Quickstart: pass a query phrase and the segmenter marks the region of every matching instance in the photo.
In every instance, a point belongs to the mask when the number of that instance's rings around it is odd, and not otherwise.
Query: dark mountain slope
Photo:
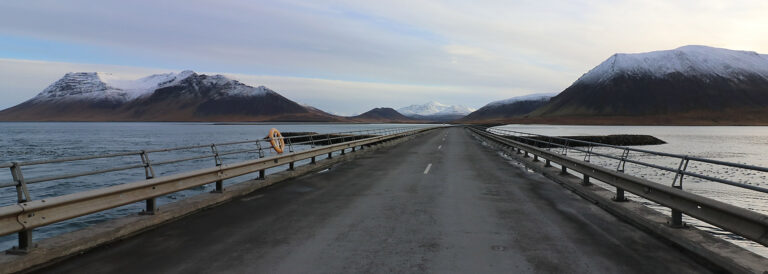
[[[356,116],[350,117],[350,119],[361,122],[382,123],[412,123],[419,122],[419,120],[408,117],[402,114],[391,108],[382,107],[380,108],[375,108],[369,111],[362,114]]]
[[[110,79],[110,75],[95,73],[69,73],[35,97],[21,104],[0,112],[0,120],[11,121],[341,121],[345,119],[300,105],[265,87],[252,87],[219,75],[210,76],[197,74],[190,71],[185,72],[155,75],[132,81]]]

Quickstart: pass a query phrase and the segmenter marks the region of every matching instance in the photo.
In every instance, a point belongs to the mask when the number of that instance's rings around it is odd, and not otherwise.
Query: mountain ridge
[[[187,70],[179,73],[156,74],[134,80],[125,80],[113,77],[109,74],[90,72],[68,73],[45,89],[36,96],[16,106],[0,111],[0,120],[5,121],[342,121],[346,119],[312,108],[307,108],[263,86],[255,87],[249,86],[221,75],[206,75]]]
[[[433,101],[423,104],[416,104],[397,109],[398,112],[406,116],[431,116],[435,115],[439,116],[444,115],[465,115],[471,113],[474,109],[460,105],[449,105],[440,103],[435,101]]]
[[[467,115],[458,121],[496,120],[512,118],[525,116],[535,110],[547,103],[551,97],[555,96],[558,93],[537,93],[514,97],[502,100],[494,101]]]
[[[686,117],[689,122],[693,118],[688,113],[698,113],[703,120],[720,121],[719,123],[739,123],[738,111],[760,112],[768,107],[768,59],[763,55],[748,51],[739,51],[701,46],[686,46],[671,50],[631,54],[615,54],[585,74],[548,103],[530,114],[534,117],[580,117],[603,121],[613,119],[619,121],[628,117],[636,117],[629,120],[637,121],[640,117],[665,115]]]
[[[737,78],[744,74],[755,74],[768,79],[768,58],[753,51],[742,51],[696,45],[689,45],[670,50],[664,50],[641,53],[616,53],[603,62],[580,77],[575,83],[593,84],[603,82],[622,74],[627,75],[640,75],[664,78],[669,74],[678,73],[685,76],[709,77],[714,76]]]
[[[389,123],[409,123],[418,122],[418,120],[409,117],[404,115],[392,108],[386,107],[379,107],[370,110],[359,115],[353,116],[349,118],[355,121],[366,122]]]

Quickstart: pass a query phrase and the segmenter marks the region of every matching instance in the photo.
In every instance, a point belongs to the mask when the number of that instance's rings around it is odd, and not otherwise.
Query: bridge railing
[[[283,137],[286,145],[286,153],[280,154],[274,153],[268,139],[249,140],[233,142],[186,146],[105,154],[70,157],[55,159],[0,163],[0,168],[9,168],[13,181],[0,183],[0,188],[15,187],[17,199],[15,204],[0,207],[0,236],[18,232],[19,245],[13,248],[9,253],[24,254],[32,247],[32,230],[35,228],[140,201],[145,201],[146,207],[142,214],[155,214],[157,197],[211,183],[215,184],[214,192],[224,192],[223,180],[258,172],[260,180],[265,178],[267,169],[287,164],[288,169],[293,169],[296,162],[309,159],[309,164],[314,164],[317,156],[326,156],[331,159],[334,152],[343,154],[348,150],[354,151],[359,148],[428,130],[435,127],[395,127],[385,128]],[[59,196],[34,200],[27,185],[38,183],[103,174],[132,169],[142,169],[146,180],[116,185]],[[23,167],[101,159],[109,160],[129,156],[138,158],[137,163],[89,171],[43,176],[26,179],[22,171]],[[176,163],[214,158],[214,167],[156,177],[154,169],[159,166]],[[158,153],[175,152],[209,147],[211,152],[190,157],[175,158],[155,162],[150,160],[150,156]],[[223,164],[222,156],[256,152],[256,159],[230,164]],[[218,150],[232,145],[249,145],[253,148],[243,149]]]
[[[23,188],[29,184],[66,179],[145,167],[150,167],[209,158],[216,158],[227,155],[257,152],[262,158],[269,154],[274,154],[268,139],[261,139],[209,144],[185,146],[158,149],[140,150],[125,152],[83,156],[67,157],[62,158],[0,163],[0,168],[10,168],[12,181],[0,182],[0,188],[13,186],[20,188],[18,201],[31,200]],[[105,159],[138,155],[140,160],[134,164],[84,172],[32,178],[24,178],[21,168],[25,166],[32,166],[98,159]],[[313,147],[319,143],[323,144],[349,140],[369,135],[386,135],[398,133],[413,128],[407,127],[372,129],[340,132],[282,137],[288,147],[289,152],[293,152],[294,146],[309,145]],[[152,153],[172,152],[183,150],[199,149],[200,148],[211,148],[210,153],[193,157],[173,159],[164,161],[150,161],[148,156]],[[253,144],[255,148],[249,149],[219,152],[219,148],[235,145],[242,145],[244,144]],[[306,140],[297,142],[293,140]]]
[[[615,202],[626,201],[624,191],[628,191],[638,196],[671,209],[670,226],[675,227],[683,227],[682,216],[684,214],[713,225],[768,247],[768,216],[748,209],[685,191],[682,189],[683,175],[712,181],[763,193],[768,193],[765,188],[692,172],[685,170],[689,161],[698,161],[713,164],[764,172],[768,171],[767,168],[653,151],[610,145],[565,138],[533,134],[497,128],[471,127],[472,131],[496,143],[504,146],[527,157],[532,157],[535,162],[544,161],[544,167],[551,167],[552,161],[561,166],[561,174],[566,174],[569,169],[582,175],[582,185],[591,185],[590,178],[594,178],[616,188]],[[626,162],[674,173],[675,177],[671,185],[662,184],[624,173],[624,166]],[[630,151],[640,152],[658,156],[671,157],[681,160],[677,169],[666,167],[636,159],[627,159]],[[603,157],[617,161],[617,168],[609,168],[589,162],[592,156]],[[620,156],[594,151],[595,147],[606,147],[620,150]],[[582,152],[585,158],[579,159],[567,155],[569,150]],[[581,148],[575,145],[587,145]]]
[[[688,171],[687,168],[690,162],[698,162],[747,170],[762,172],[768,172],[768,168],[759,166],[736,163],[703,158],[687,155],[677,154],[620,146],[592,142],[569,138],[542,135],[498,128],[488,128],[487,130],[491,133],[508,136],[514,136],[536,144],[540,144],[557,147],[563,149],[563,154],[567,154],[568,150],[577,151],[584,153],[588,160],[590,156],[598,156],[616,160],[618,161],[617,170],[622,170],[624,163],[631,163],[670,172],[678,175],[673,182],[672,186],[678,186],[682,189],[683,176],[689,176],[699,178],[705,180],[760,192],[764,193],[768,193],[768,188],[758,186]],[[636,152],[646,154],[679,159],[679,164],[678,168],[672,168],[629,158],[629,152]],[[593,151],[594,147],[603,147],[615,149],[621,151],[622,155],[618,157],[610,154]],[[587,149],[580,149],[577,144],[582,145],[587,147]],[[546,138],[548,141],[529,137],[537,137]],[[562,142],[552,142],[554,139]]]

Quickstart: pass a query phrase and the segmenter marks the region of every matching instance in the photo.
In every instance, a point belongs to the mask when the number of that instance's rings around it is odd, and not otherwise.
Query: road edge
[[[38,241],[35,248],[25,255],[18,255],[4,254],[0,255],[0,273],[24,273],[37,270],[100,247],[129,238],[204,210],[218,206],[266,187],[314,172],[319,171],[340,163],[350,161],[356,158],[378,150],[391,147],[432,131],[428,131],[368,146],[364,149],[335,156],[330,159],[319,160],[314,164],[297,166],[292,170],[287,170],[268,175],[265,179],[254,179],[226,186],[224,193],[204,193],[176,202],[164,205],[158,211],[155,215],[131,215],[110,220],[81,229]]]
[[[700,262],[725,272],[734,273],[768,273],[768,259],[747,250],[694,227],[674,228],[668,225],[668,217],[635,201],[617,202],[613,200],[614,193],[606,189],[594,184],[586,186],[582,184],[582,179],[571,174],[561,174],[561,168],[552,166],[546,167],[544,163],[516,153],[510,147],[494,147],[507,156],[585,199],[618,218],[687,253]],[[469,132],[482,140],[487,140],[482,136]]]

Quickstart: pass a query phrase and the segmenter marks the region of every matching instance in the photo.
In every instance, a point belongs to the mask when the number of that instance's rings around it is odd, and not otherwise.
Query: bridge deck
[[[544,178],[508,164],[490,149],[483,146],[463,129],[450,128],[430,132],[406,143],[366,155],[323,172],[309,175],[262,190],[227,204],[199,213],[132,238],[73,258],[42,271],[46,272],[101,273],[120,272],[147,273],[233,272],[290,273],[323,272],[467,272],[546,272],[649,273],[668,272],[703,273],[707,271],[680,252],[627,224]]]

